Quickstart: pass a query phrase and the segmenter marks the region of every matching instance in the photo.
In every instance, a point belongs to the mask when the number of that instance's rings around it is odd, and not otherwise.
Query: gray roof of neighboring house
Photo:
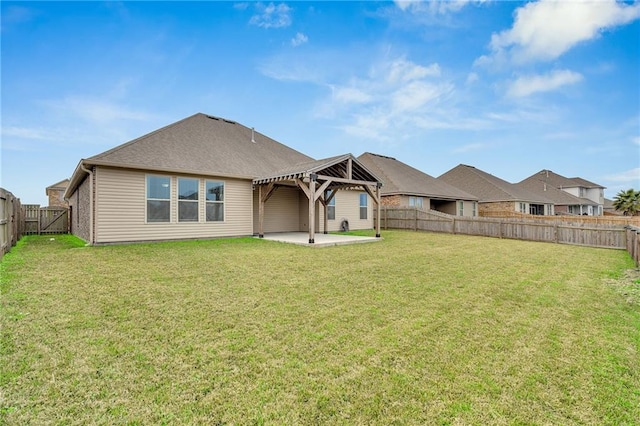
[[[45,188],[45,194],[49,195],[48,194],[49,190],[63,190],[67,188],[71,180],[67,178],[60,181]]]
[[[474,195],[482,202],[515,201],[531,202],[545,204],[554,204],[551,200],[488,173],[469,165],[460,164],[437,178]]]
[[[523,180],[521,183],[525,181],[534,179],[536,180],[540,180],[559,189],[566,188],[582,187],[585,188],[606,188],[602,186],[578,177],[568,178],[553,172],[553,171],[544,169]]]
[[[585,198],[577,197],[567,192],[557,188],[541,180],[535,179],[526,179],[516,184],[516,185],[538,194],[552,201],[557,205],[590,205],[597,206],[598,204],[591,200]]]
[[[198,113],[92,157],[80,161],[67,192],[72,193],[87,173],[82,170],[82,166],[100,165],[170,172],[199,174],[252,179],[257,176],[269,175],[293,164],[303,163],[314,159],[234,121]]]
[[[359,156],[358,160],[374,173],[383,181],[384,185],[381,190],[381,195],[407,195],[424,196],[429,198],[459,200],[477,200],[478,198],[473,195],[443,181],[435,178],[398,160],[394,158],[377,154],[366,152]]]

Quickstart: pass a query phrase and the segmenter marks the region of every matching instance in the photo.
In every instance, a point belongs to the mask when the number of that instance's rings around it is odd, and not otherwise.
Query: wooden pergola
[[[278,188],[284,186],[296,186],[302,190],[307,197],[309,204],[309,243],[313,245],[315,238],[315,208],[318,200],[324,208],[324,233],[327,233],[328,225],[328,206],[338,190],[358,189],[366,191],[373,200],[377,208],[376,237],[380,238],[380,212],[381,208],[380,193],[382,182],[365,167],[351,154],[346,154],[339,156],[297,165],[272,176],[261,177],[253,180],[253,185],[258,189],[259,211],[259,217],[258,234],[261,239],[265,235],[263,231],[265,204]]]

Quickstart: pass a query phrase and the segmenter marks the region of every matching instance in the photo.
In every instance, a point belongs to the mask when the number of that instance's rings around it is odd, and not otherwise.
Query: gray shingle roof
[[[557,188],[539,179],[526,179],[516,184],[518,186],[540,195],[552,201],[557,205],[599,205],[589,199],[577,197],[567,192]]]
[[[379,177],[383,181],[384,185],[381,190],[381,195],[413,195],[434,198],[460,200],[476,200],[478,198],[443,181],[437,179],[394,158],[366,152],[358,157],[358,160]]]
[[[521,183],[530,180],[539,180],[559,189],[566,188],[584,187],[585,188],[605,188],[602,186],[578,177],[570,178],[565,177],[550,170],[543,169],[520,182]]]
[[[517,201],[528,202],[532,202],[540,204],[554,204],[551,200],[502,179],[469,165],[460,164],[437,178],[474,195],[482,202]]]
[[[260,133],[233,121],[199,113],[85,160],[86,164],[106,164],[145,169],[167,170],[188,173],[197,173],[250,178],[269,174],[290,165],[313,159]]]

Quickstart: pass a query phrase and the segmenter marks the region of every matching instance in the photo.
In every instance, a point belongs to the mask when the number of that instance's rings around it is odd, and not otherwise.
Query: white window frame
[[[176,195],[177,199],[177,219],[179,223],[195,223],[199,222],[200,216],[200,179],[196,178],[184,177],[177,177],[177,191]],[[195,181],[197,185],[197,189],[196,193],[198,198],[196,200],[186,199],[180,199],[180,181]],[[196,219],[180,219],[180,208],[182,203],[196,204]]]
[[[172,212],[173,208],[172,197],[172,182],[173,180],[171,176],[164,175],[146,174],[145,177],[145,223],[154,224],[171,223]],[[148,201],[160,201],[169,203],[169,215],[168,220],[154,221],[150,221],[148,215],[149,211],[148,206]],[[169,196],[168,198],[153,198],[149,197],[149,178],[162,178],[168,180]]]
[[[361,193],[359,197],[359,214],[360,220],[367,220],[368,218],[368,195],[365,193]]]
[[[335,194],[327,204],[327,220],[335,220],[336,214],[336,200],[337,194]],[[327,197],[331,197],[333,191],[328,189],[327,193]],[[333,214],[329,213],[333,210]]]
[[[464,201],[460,200],[459,202],[458,200],[458,215],[460,216],[464,216]]]
[[[205,201],[205,221],[208,223],[224,223],[226,218],[226,205],[225,198],[226,186],[226,182],[222,180],[205,179],[204,189],[205,193],[204,199]],[[207,194],[207,189],[208,183],[214,183],[222,185],[222,195],[221,200],[209,200]],[[222,205],[222,220],[209,220],[207,216],[207,205],[215,204]]]

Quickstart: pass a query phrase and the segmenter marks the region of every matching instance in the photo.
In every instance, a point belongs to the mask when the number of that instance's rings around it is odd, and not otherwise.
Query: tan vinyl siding
[[[252,235],[252,213],[251,182],[247,180],[229,179],[216,177],[188,176],[198,178],[200,183],[199,210],[199,222],[177,222],[177,176],[158,173],[153,175],[171,176],[171,221],[167,223],[146,223],[146,177],[149,173],[137,171],[98,167],[96,171],[96,243],[206,238]],[[225,185],[224,192],[224,222],[205,222],[204,180],[224,181]]]
[[[336,193],[336,211],[335,220],[328,220],[328,231],[339,231],[342,220],[345,219],[349,221],[349,227],[351,230],[362,229],[373,229],[373,219],[375,204],[372,198],[368,196],[367,207],[367,219],[360,220],[360,198],[361,191],[343,190]]]
[[[295,232],[299,230],[299,215],[300,195],[302,194],[303,201],[307,200],[306,196],[296,187],[288,187],[280,186],[272,195],[265,204],[264,233],[285,232]],[[258,195],[259,191],[257,189],[253,191],[254,214],[253,212],[254,232],[256,235],[259,230],[259,212]]]

